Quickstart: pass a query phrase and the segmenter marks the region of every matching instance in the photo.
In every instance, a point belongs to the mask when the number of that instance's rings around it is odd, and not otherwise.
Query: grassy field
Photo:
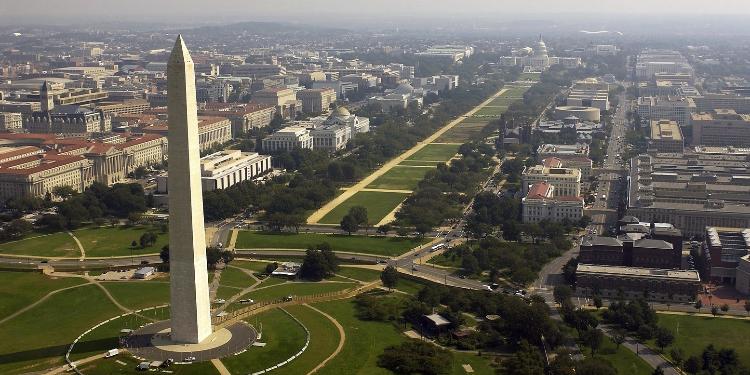
[[[380,277],[381,272],[376,270],[370,269],[351,267],[341,267],[337,273],[337,274],[354,279],[361,281],[368,282],[378,280]]]
[[[305,345],[306,334],[303,328],[291,317],[279,309],[274,309],[250,318],[246,320],[260,331],[262,325],[262,342],[266,343],[266,347],[251,347],[244,353],[221,360],[232,374],[245,374],[263,370],[287,359],[297,352]],[[285,373],[283,367],[277,373]]]
[[[387,256],[393,256],[402,254],[415,247],[430,242],[430,238],[419,239],[399,237],[353,236],[329,234],[305,233],[301,234],[285,233],[269,233],[261,232],[239,231],[236,248],[240,249],[265,248],[292,249],[302,249],[325,242],[331,245],[333,251],[355,252]]]
[[[373,321],[363,321],[357,318],[353,300],[344,300],[315,304],[316,307],[334,317],[344,328],[347,339],[346,344],[340,353],[329,362],[327,366],[320,370],[317,374],[326,375],[354,374],[365,375],[390,374],[390,371],[377,367],[377,358],[386,347],[400,343],[406,339],[393,324]]]
[[[414,190],[427,173],[434,168],[430,167],[421,167],[395,166],[384,174],[379,177],[366,187],[368,188],[377,189],[410,190]],[[401,195],[400,198],[405,198],[407,195]]]
[[[307,350],[290,364],[279,369],[276,373],[291,374],[306,374],[337,349],[340,337],[337,329],[329,319],[311,308],[304,306],[290,306],[286,310],[297,318],[310,332],[310,344]]]
[[[409,157],[408,160],[437,161],[447,161],[453,157],[458,151],[460,145],[446,144],[428,144],[414,154]]]
[[[399,166],[419,166],[436,167],[441,164],[445,164],[447,162],[435,161],[429,161],[409,160],[404,160],[397,165]]]
[[[24,255],[48,257],[80,257],[80,251],[72,237],[64,232],[59,232],[47,235],[37,234],[31,235],[24,239],[0,244],[0,254]]]
[[[507,106],[486,106],[473,114],[476,116],[491,116],[498,117],[502,114],[507,110]]]
[[[81,242],[86,252],[86,257],[125,256],[152,253],[158,253],[164,245],[168,245],[168,234],[162,233],[156,228],[148,226],[137,226],[133,227],[123,227],[107,228],[103,227],[97,228],[89,228],[75,231],[74,234]],[[151,231],[157,234],[157,239],[156,244],[142,249],[141,246],[131,247],[132,240],[137,242],[142,234],[148,231]]]
[[[144,281],[122,282],[103,282],[102,284],[119,303],[130,309],[139,309],[164,304],[169,302],[170,288],[169,283],[163,282],[152,282]]]
[[[540,73],[523,73],[519,75],[519,80],[536,81],[538,81],[540,79],[541,75]]]
[[[69,343],[82,332],[99,322],[121,313],[95,285],[86,285],[58,293],[26,312],[0,325],[0,374],[13,374],[28,373],[61,364]]]
[[[71,359],[75,361],[105,352],[110,349],[119,347],[118,338],[122,329],[135,329],[146,324],[169,318],[169,308],[163,308],[142,312],[142,316],[132,314],[116,319],[97,328],[82,337],[71,353]]]
[[[252,271],[256,273],[261,273],[265,272],[266,266],[271,262],[259,261],[250,261],[242,259],[235,259],[231,264],[231,265]]]
[[[87,364],[80,367],[81,372],[87,375],[137,374],[143,374],[143,371],[136,371],[135,368],[141,361],[126,355],[121,355],[112,358],[102,359]],[[211,362],[202,362],[188,365],[171,366],[168,371],[174,375],[211,375],[219,373]],[[118,361],[123,363],[125,364],[118,363]]]
[[[50,292],[60,289],[85,283],[85,280],[77,278],[53,278],[34,272],[0,272],[0,310],[0,320],[23,308],[35,302]]]
[[[482,131],[487,124],[487,120],[471,121],[467,121],[465,120],[441,135],[436,141],[439,142],[448,142],[463,143],[471,140]]]
[[[390,371],[377,367],[377,359],[386,347],[397,345],[407,339],[394,324],[374,321],[363,321],[356,318],[356,310],[352,300],[343,300],[320,303],[314,305],[332,316],[343,326],[346,333],[346,344],[340,353],[330,361],[327,366],[320,370],[317,374],[326,375],[353,374],[366,375],[391,374]],[[477,374],[493,374],[486,359],[471,354],[455,353],[451,374],[466,374],[460,365],[466,363],[471,364]]]
[[[290,295],[297,296],[305,296],[331,292],[347,289],[357,285],[352,282],[343,283],[343,282],[293,282],[270,286],[266,288],[258,289],[252,291],[242,296],[242,298],[249,298],[258,301],[276,300]]]
[[[659,325],[669,329],[675,334],[675,340],[672,347],[679,347],[685,354],[686,358],[691,355],[699,356],[707,345],[712,344],[718,348],[730,348],[735,349],[741,362],[745,364],[750,363],[750,349],[748,345],[750,333],[750,321],[744,320],[682,315],[659,314]],[[658,349],[653,342],[649,345]],[[669,353],[670,348],[666,348],[664,352]]]
[[[337,206],[322,218],[319,222],[327,224],[339,224],[341,220],[349,211],[352,206],[364,206],[367,210],[369,222],[373,225],[376,224],[401,203],[409,195],[407,194],[388,192],[359,191],[348,199]]]
[[[236,294],[240,293],[243,289],[232,287],[224,286],[220,285],[217,290],[216,293],[216,298],[219,299],[225,299],[225,300],[230,298]]]
[[[256,281],[246,274],[243,270],[231,267],[228,267],[221,271],[220,285],[241,288],[245,288],[249,287],[255,283]],[[233,265],[235,263],[230,263]]]
[[[643,360],[630,350],[622,346],[618,349],[615,343],[609,338],[605,337],[601,347],[595,357],[600,359],[604,359],[613,365],[617,370],[617,374],[640,375],[649,375],[653,373],[653,369]],[[588,349],[584,349],[586,357],[591,355]]]

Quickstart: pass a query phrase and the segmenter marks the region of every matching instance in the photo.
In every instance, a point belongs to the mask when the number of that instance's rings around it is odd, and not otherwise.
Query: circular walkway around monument
[[[244,351],[257,340],[257,332],[253,327],[241,321],[224,328],[220,328],[202,342],[198,344],[185,344],[175,343],[169,340],[170,322],[166,320],[147,325],[135,331],[123,339],[123,346],[137,358],[144,360],[156,360],[163,361],[170,359],[178,363],[183,362],[198,362],[227,357]]]

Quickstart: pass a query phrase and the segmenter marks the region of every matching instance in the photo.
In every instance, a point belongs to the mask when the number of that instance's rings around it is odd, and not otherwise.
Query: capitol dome
[[[352,115],[350,113],[344,106],[340,106],[338,107],[337,107],[333,114],[333,117],[342,118],[347,118]]]
[[[407,94],[411,94],[414,92],[414,88],[411,84],[407,83],[401,83],[395,90],[394,88],[394,93],[403,94],[401,95]]]
[[[548,51],[545,43],[540,34],[540,37],[534,49],[534,55],[537,56],[546,56],[548,55]]]

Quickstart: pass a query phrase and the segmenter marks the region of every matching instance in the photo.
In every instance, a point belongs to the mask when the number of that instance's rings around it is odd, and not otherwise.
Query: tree
[[[448,374],[451,370],[452,356],[451,352],[429,343],[417,340],[410,340],[399,345],[387,347],[384,351],[378,358],[378,366],[385,368],[397,374],[413,374],[436,375]]]
[[[164,246],[163,246],[159,254],[159,256],[162,262],[166,264],[168,264],[170,259],[169,252],[169,247],[170,246],[166,245]]]
[[[76,193],[76,190],[74,189],[70,186],[64,185],[59,185],[61,186],[57,186],[52,189],[52,194],[63,200],[65,200],[72,196]]]
[[[726,304],[722,304],[720,308],[722,312],[728,312],[729,308],[729,305],[725,303]]]
[[[582,338],[586,346],[590,347],[593,357],[601,347],[603,343],[604,339],[604,335],[601,330],[597,329],[591,329],[582,333]]]
[[[141,248],[145,248],[150,246],[154,244],[157,240],[157,236],[155,233],[151,232],[146,232],[141,235],[139,242]]]
[[[331,262],[335,262],[335,257],[330,250],[320,250],[313,248],[309,248],[306,252],[300,271],[301,277],[308,280],[319,281],[334,274],[335,270],[339,266],[335,263],[331,265]]]
[[[396,285],[398,281],[399,277],[398,272],[394,267],[389,265],[382,272],[380,276],[381,282],[382,280],[383,285],[392,290]]]
[[[597,310],[601,308],[603,306],[603,302],[601,297],[597,295],[596,294],[593,298],[593,303]]]
[[[383,234],[383,235],[387,235],[392,229],[392,225],[388,223],[381,225],[377,228],[377,232]]]
[[[570,287],[566,285],[556,285],[553,290],[553,297],[556,303],[562,304],[567,301],[572,297],[573,293]]]
[[[664,371],[661,366],[657,366],[652,373],[652,375],[664,375]]]
[[[663,351],[665,347],[671,345],[674,340],[674,336],[672,332],[668,329],[664,327],[658,327],[655,331],[656,344],[659,346],[662,351]]]
[[[750,300],[746,300],[744,304],[744,308],[747,314],[750,315]]]
[[[687,373],[692,374],[696,374],[700,371],[701,367],[701,361],[697,356],[693,355],[693,356],[688,357],[683,366],[683,368]]]
[[[481,271],[478,260],[471,251],[466,251],[462,256],[462,263],[461,267],[464,273],[468,275],[472,275],[477,273]]]
[[[616,369],[608,362],[595,358],[587,358],[577,364],[576,369],[576,375],[617,375]]]
[[[367,210],[364,206],[354,206],[350,208],[350,209],[348,214],[353,217],[357,224],[366,228],[369,226],[369,222]]]
[[[701,300],[699,299],[695,301],[694,308],[699,311],[700,311],[703,305]]]
[[[12,240],[21,238],[33,230],[33,225],[29,222],[25,220],[21,219],[13,219],[4,229],[4,234],[7,238]]]
[[[221,249],[220,249],[216,247],[208,247],[206,250],[206,258],[208,267],[212,269],[216,267],[216,265],[222,258]]]
[[[683,362],[685,359],[684,352],[679,348],[674,347],[670,352],[670,358],[671,356],[673,362],[678,366],[682,366]]]
[[[713,305],[711,308],[711,313],[713,316],[717,316],[719,312],[719,308],[717,306]]]
[[[132,240],[134,241],[131,241],[131,247],[134,248],[138,246],[138,242],[136,240]]]
[[[342,230],[346,231],[350,235],[355,232],[359,230],[359,225],[356,218],[351,215],[352,214],[346,214],[342,219],[340,223],[340,226]]]
[[[509,359],[503,362],[504,368],[503,374],[510,375],[533,375],[544,374],[544,362],[542,357],[538,350],[525,341],[521,341],[519,350]]]
[[[274,262],[272,263],[268,263],[265,268],[265,273],[269,275],[275,270],[278,268],[278,263]]]
[[[613,332],[612,336],[612,340],[616,345],[619,350],[620,345],[625,342],[626,339],[626,335],[624,331],[620,329],[618,329]]]
[[[642,340],[649,340],[653,338],[654,336],[655,331],[653,327],[649,325],[645,324],[641,324],[637,331],[637,333],[638,337]]]

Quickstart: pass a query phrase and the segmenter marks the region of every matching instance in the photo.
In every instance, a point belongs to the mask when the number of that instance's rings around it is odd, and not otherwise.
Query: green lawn
[[[81,253],[75,242],[71,236],[65,232],[59,232],[46,235],[36,233],[31,235],[24,239],[0,244],[0,253],[5,254],[50,257],[80,257]]]
[[[427,173],[435,168],[429,167],[399,166],[397,165],[373,181],[367,188],[378,189],[409,190],[414,190]],[[405,198],[405,194],[400,197]]]
[[[230,266],[221,271],[220,285],[241,288],[246,288],[252,286],[256,281],[248,275],[242,270],[237,268],[234,268]],[[230,263],[233,265],[235,263]]]
[[[461,365],[468,364],[473,368],[473,374],[481,375],[484,374],[490,375],[491,374],[495,374],[495,369],[491,367],[490,362],[488,358],[478,356],[477,354],[453,352],[453,357],[451,373],[453,375],[463,375],[467,374]],[[619,374],[625,374],[624,372]]]
[[[615,343],[613,342],[609,338],[605,337],[601,349],[597,352],[596,357],[610,362],[617,370],[617,374],[640,375],[649,375],[653,373],[653,369],[645,361],[641,359],[634,353],[628,349],[622,346],[618,349]],[[585,355],[590,357],[591,353],[587,349],[583,349],[586,351]]]
[[[169,318],[169,308],[161,308],[142,312],[140,316],[135,314],[131,314],[111,321],[100,326],[82,337],[80,341],[76,345],[71,353],[71,359],[75,361],[105,352],[110,349],[119,347],[118,338],[122,329],[137,329],[142,326],[157,321]]]
[[[162,233],[156,227],[145,226],[123,227],[110,227],[90,228],[78,230],[73,232],[81,242],[86,252],[86,257],[128,256],[132,254],[137,255],[151,253],[158,253],[164,245],[168,245],[168,234]],[[141,246],[131,247],[132,240],[138,242],[142,234],[150,230],[158,235],[156,244],[142,249]]]
[[[419,166],[436,167],[441,164],[445,164],[447,162],[437,161],[429,161],[409,160],[404,160],[397,165],[399,166]]]
[[[170,292],[170,284],[166,282],[130,281],[117,281],[115,282],[102,282],[102,284],[119,303],[128,308],[135,310],[165,304],[169,302]]]
[[[453,157],[458,151],[460,145],[448,144],[428,144],[407,159],[409,160],[447,161]]]
[[[297,296],[305,296],[325,293],[338,291],[350,288],[357,284],[350,282],[344,283],[342,282],[294,282],[270,286],[266,288],[257,289],[244,294],[241,298],[249,298],[257,301],[266,301],[277,300],[290,295]],[[234,309],[242,307],[244,305],[235,304]]]
[[[387,256],[394,256],[402,254],[415,247],[430,242],[431,238],[417,239],[413,238],[369,236],[305,233],[300,234],[286,233],[275,233],[239,231],[236,248],[241,249],[261,249],[265,248],[288,249],[305,249],[310,246],[326,242],[331,245],[333,251],[355,252]]]
[[[381,272],[376,270],[370,269],[361,268],[353,267],[340,267],[340,268],[337,274],[361,281],[366,282],[374,281],[379,279]]]
[[[143,372],[134,370],[140,361],[127,355],[120,355],[115,357],[98,360],[79,367],[82,373],[88,375],[135,374],[143,374]],[[200,362],[195,364],[172,366],[167,370],[174,375],[211,375],[219,373],[211,362]],[[121,364],[117,361],[125,363]]]
[[[502,114],[507,110],[507,106],[486,106],[473,114],[476,116],[493,116],[498,117]]]
[[[684,315],[659,314],[658,324],[671,330],[675,336],[675,340],[672,346],[681,348],[686,356],[695,355],[699,356],[707,345],[712,344],[718,348],[730,348],[735,349],[741,362],[746,364],[750,363],[750,338],[750,321],[744,320],[707,317]],[[670,348],[666,348],[664,352],[669,353]],[[658,349],[652,342],[651,346]]]
[[[220,285],[217,290],[216,293],[216,299],[224,299],[226,300],[230,298],[236,294],[240,293],[243,289],[232,287],[224,286]]]
[[[422,289],[426,286],[426,284],[415,280],[403,278],[399,278],[395,287],[396,289],[409,294],[415,295]]]
[[[281,368],[275,373],[284,374],[306,374],[331,354],[334,352],[338,345],[340,339],[339,332],[330,320],[318,312],[306,306],[290,306],[286,310],[293,315],[304,324],[310,332],[310,344],[307,350],[303,354],[288,365]]]
[[[247,319],[247,321],[260,331],[262,326],[262,337],[260,341],[266,343],[266,347],[251,347],[242,354],[222,359],[222,361],[232,374],[245,374],[263,370],[287,359],[297,352],[304,346],[306,339],[306,334],[303,328],[291,317],[279,309],[273,309]],[[277,373],[285,373],[283,366]]]
[[[317,374],[324,375],[357,374],[364,375],[391,374],[390,371],[377,367],[377,358],[387,346],[397,345],[407,339],[393,324],[374,321],[363,321],[357,318],[353,300],[340,300],[315,304],[316,307],[332,316],[343,326],[346,333],[346,344],[340,353],[329,362],[327,366],[320,370]]]
[[[27,373],[59,365],[63,362],[63,356],[71,342],[80,334],[97,323],[122,312],[109,301],[101,290],[96,285],[87,285],[58,293],[34,308],[0,325],[0,374],[14,374]]]
[[[482,120],[481,122],[471,122],[463,121],[440,136],[435,142],[450,142],[463,143],[471,140],[480,133],[485,128],[487,124],[486,120]]]
[[[241,259],[235,259],[231,264],[231,265],[252,271],[256,273],[261,273],[265,272],[266,266],[271,262],[261,261],[253,261]]]
[[[355,194],[337,206],[322,218],[319,222],[327,224],[339,224],[341,220],[349,211],[352,206],[364,206],[367,210],[368,218],[371,225],[375,225],[402,202],[409,194],[386,192],[382,192],[360,191]]]
[[[519,80],[536,81],[538,81],[540,79],[541,75],[540,73],[523,73],[519,75]]]
[[[50,292],[59,289],[85,283],[85,280],[78,278],[52,278],[37,272],[0,272],[0,310],[0,320],[23,308],[35,302]]]

